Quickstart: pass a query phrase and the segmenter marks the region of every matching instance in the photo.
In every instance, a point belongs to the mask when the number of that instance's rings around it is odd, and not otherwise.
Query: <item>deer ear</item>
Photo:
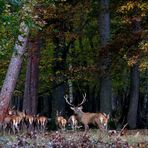
[[[74,107],[69,107],[73,110],[74,110]]]

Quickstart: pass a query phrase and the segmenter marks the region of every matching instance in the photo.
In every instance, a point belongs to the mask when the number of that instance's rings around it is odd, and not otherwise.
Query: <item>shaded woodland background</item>
[[[87,101],[84,106],[84,111],[93,112],[104,112],[111,115],[110,124],[110,128],[119,128],[127,123],[130,128],[148,128],[148,52],[147,31],[148,27],[147,23],[148,5],[147,1],[143,0],[138,1],[124,0],[99,0],[83,0],[79,1],[75,0],[35,0],[31,1],[23,0],[0,0],[0,86],[1,90],[0,97],[0,117],[2,117],[8,107],[9,104],[19,110],[26,110],[28,114],[37,115],[35,114],[45,115],[54,119],[57,109],[63,116],[68,116],[73,113],[66,104],[63,95],[68,94],[71,102],[78,104],[82,99],[82,94],[87,93]]]

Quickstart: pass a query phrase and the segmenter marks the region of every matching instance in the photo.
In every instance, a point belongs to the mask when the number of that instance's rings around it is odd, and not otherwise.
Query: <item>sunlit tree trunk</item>
[[[101,112],[110,113],[111,111],[111,93],[112,85],[110,71],[111,62],[110,53],[106,46],[109,40],[110,28],[110,24],[109,7],[109,0],[101,0],[100,3],[99,23],[99,29],[100,37],[101,47],[100,60],[99,62],[101,73],[99,76],[100,76],[100,108]]]
[[[24,92],[24,96],[23,109],[27,111],[27,113],[35,115],[36,114],[37,114],[38,97],[38,85],[39,69],[39,63],[40,47],[40,40],[39,36],[38,36],[33,39],[30,39],[29,42],[29,47],[28,56],[29,54],[28,61],[26,75],[25,88]]]
[[[9,105],[9,103],[11,99],[13,92],[15,88],[16,84],[20,71],[23,59],[23,56],[26,49],[27,39],[28,39],[29,29],[27,25],[23,22],[22,22],[20,26],[20,29],[22,34],[19,35],[18,38],[17,42],[15,44],[14,51],[12,55],[11,59],[7,72],[6,77],[3,84],[0,94],[0,119],[1,121],[4,114],[5,114]]]

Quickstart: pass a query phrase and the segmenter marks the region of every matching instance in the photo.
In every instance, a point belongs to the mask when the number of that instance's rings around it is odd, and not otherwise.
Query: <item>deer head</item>
[[[8,115],[16,115],[16,110],[14,108],[16,107],[12,106],[14,107],[8,107]]]
[[[75,106],[68,101],[68,95],[65,95],[64,97],[68,105],[69,104],[71,107],[70,107],[75,113],[76,114],[83,112],[82,109],[83,109],[82,105],[85,103],[86,99],[86,92],[83,96],[83,99],[81,103],[76,106]]]

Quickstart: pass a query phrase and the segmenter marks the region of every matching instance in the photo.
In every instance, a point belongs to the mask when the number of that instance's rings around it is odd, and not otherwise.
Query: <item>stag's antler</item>
[[[75,106],[68,101],[68,96],[67,93],[64,97],[66,101],[70,106],[74,107]]]
[[[86,100],[86,92],[83,96],[83,100],[82,101],[78,106],[81,106]]]

